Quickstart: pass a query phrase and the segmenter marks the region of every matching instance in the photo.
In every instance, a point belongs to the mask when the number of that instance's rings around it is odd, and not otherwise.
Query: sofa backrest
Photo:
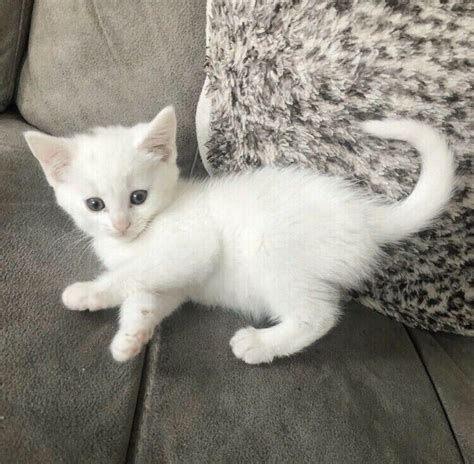
[[[167,104],[175,104],[179,123],[178,146],[181,160],[188,164],[196,149],[194,118],[195,109],[204,77],[205,43],[205,0],[133,0],[83,1],[41,0],[34,4],[27,55],[21,72],[17,97],[18,108],[27,122],[53,135],[66,135],[95,126],[112,124],[129,125],[149,120]]]

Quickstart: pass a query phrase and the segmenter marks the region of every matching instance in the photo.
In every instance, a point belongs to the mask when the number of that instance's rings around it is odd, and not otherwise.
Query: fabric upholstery
[[[474,462],[474,340],[465,338],[450,334],[439,334],[433,335],[423,331],[410,330],[410,334],[413,339],[442,404],[463,456],[466,463]]]
[[[29,24],[33,0],[2,0],[0,3],[0,112],[6,109],[12,99],[17,78],[18,67],[23,54],[29,29]]]
[[[0,403],[0,461],[7,463],[133,463],[357,462],[461,462],[460,448],[466,459],[471,456],[469,436],[471,429],[463,408],[468,408],[471,351],[460,338],[429,338],[426,344],[420,331],[411,332],[418,354],[402,326],[353,304],[349,306],[339,327],[301,355],[262,367],[245,365],[234,358],[227,343],[233,333],[244,324],[237,316],[219,311],[208,311],[190,304],[166,321],[153,339],[147,354],[125,365],[114,363],[107,349],[117,325],[116,310],[79,314],[65,310],[60,301],[60,291],[70,282],[95,276],[98,266],[68,218],[55,206],[53,194],[33,156],[29,153],[21,133],[32,127],[11,112],[0,115],[0,337],[2,388]],[[180,158],[187,174],[194,154],[193,110],[202,80],[204,1],[140,0],[132,2],[71,2],[43,0],[36,2],[28,57],[22,73],[18,102],[24,115],[42,130],[63,135],[98,124],[115,123],[129,124],[151,118],[165,103],[176,102],[180,120]],[[197,162],[192,175],[204,176],[203,165]]]
[[[195,107],[204,78],[205,40],[205,1],[167,0],[108,1],[68,2],[61,0],[44,0],[35,3],[32,19],[29,49],[20,77],[17,104],[23,117],[31,124],[53,135],[63,135],[85,130],[92,126],[115,124],[128,125],[150,120],[167,104],[175,104],[179,123],[178,144],[182,166],[188,173],[196,148],[194,122]]]
[[[236,317],[223,311],[209,311],[190,305],[163,323],[159,346],[156,339],[150,348],[131,455],[136,464],[154,462],[167,463],[204,462],[221,463],[259,462],[298,463],[390,463],[427,462],[460,463],[461,458],[440,404],[422,364],[403,326],[354,304],[349,306],[339,326],[305,352],[291,358],[279,360],[268,366],[249,366],[234,358],[228,343],[233,333],[245,323]]]
[[[114,310],[92,313],[68,312],[60,302],[60,292],[67,285],[79,279],[94,276],[98,265],[85,251],[86,243],[80,242],[74,227],[55,205],[51,189],[47,185],[38,163],[29,152],[21,132],[32,128],[12,114],[4,113],[0,118],[0,241],[2,245],[0,292],[0,334],[1,346],[0,369],[2,378],[1,411],[1,462],[18,464],[47,463],[119,463],[125,460],[141,374],[142,358],[124,365],[114,363],[107,347],[117,327],[117,316]]]

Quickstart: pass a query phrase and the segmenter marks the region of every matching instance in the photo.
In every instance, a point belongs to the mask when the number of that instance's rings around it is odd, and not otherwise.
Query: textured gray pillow
[[[9,104],[13,96],[17,75],[18,65],[23,54],[26,41],[28,34],[30,18],[33,0],[2,0],[0,3],[0,111],[5,110]]]
[[[41,0],[34,5],[28,53],[21,74],[17,103],[23,117],[31,124],[54,135],[61,135],[84,130],[97,125],[120,124],[126,125],[149,120],[166,104],[175,104],[179,121],[178,146],[182,158],[195,153],[196,146],[193,119],[194,110],[204,78],[205,38],[205,0],[187,0],[81,1]]]
[[[472,210],[474,199],[472,194],[473,108],[473,2],[452,0],[437,2],[392,0],[382,1],[303,0],[278,2],[213,0],[208,19],[208,84],[199,107],[212,108],[206,146],[203,150],[205,164],[212,173],[221,173],[267,164],[299,164],[313,167],[317,170],[351,178],[375,194],[398,200],[411,191],[419,175],[419,157],[405,144],[369,138],[358,129],[357,121],[371,118],[392,117],[409,117],[428,122],[446,134],[456,154],[462,185],[445,214],[430,228],[400,246],[391,248],[374,280],[354,295],[366,305],[412,326],[473,335]]]

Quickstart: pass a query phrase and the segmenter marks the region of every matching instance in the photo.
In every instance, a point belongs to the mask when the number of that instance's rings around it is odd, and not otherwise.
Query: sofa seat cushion
[[[190,304],[163,323],[160,344],[156,341],[150,346],[131,453],[136,464],[157,462],[164,463],[203,462],[221,463],[254,462],[305,463],[376,463],[429,462],[460,463],[461,456],[438,398],[423,365],[404,327],[356,304],[349,305],[341,322],[334,330],[303,353],[265,366],[249,366],[234,358],[228,343],[233,333],[245,323],[236,316],[222,311],[208,311]]]

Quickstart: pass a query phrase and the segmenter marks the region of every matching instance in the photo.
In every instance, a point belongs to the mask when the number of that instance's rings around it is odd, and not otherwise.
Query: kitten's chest
[[[119,244],[110,240],[98,240],[94,242],[94,250],[101,261],[108,270],[116,269],[122,266],[129,261],[136,257],[136,250],[129,244]]]

